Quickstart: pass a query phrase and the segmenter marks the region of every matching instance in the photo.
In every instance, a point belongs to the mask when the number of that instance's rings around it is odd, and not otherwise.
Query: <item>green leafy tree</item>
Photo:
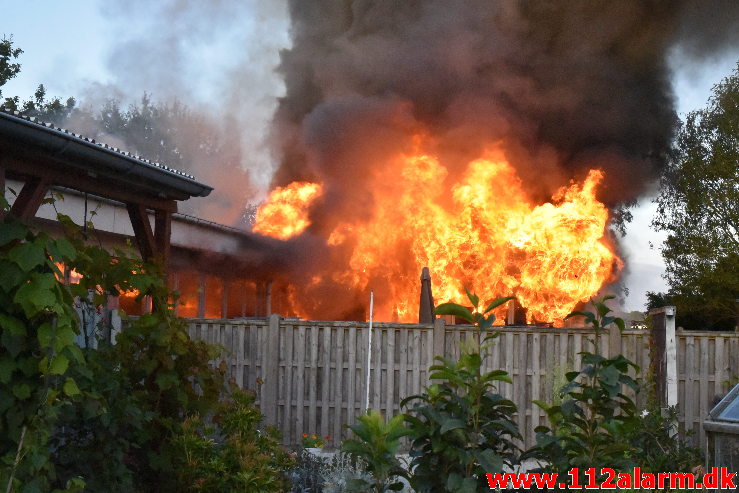
[[[76,100],[71,97],[64,101],[57,97],[47,99],[46,90],[43,84],[40,84],[32,98],[22,102],[19,96],[7,97],[1,102],[8,109],[22,111],[25,115],[39,118],[59,125],[69,117],[76,108]],[[8,81],[17,76],[21,69],[21,64],[16,60],[23,53],[22,49],[13,46],[12,37],[0,39],[0,88]],[[0,89],[0,99],[3,93]]]
[[[0,88],[9,80],[15,77],[19,72],[21,67],[17,60],[19,56],[23,53],[22,49],[13,46],[12,38],[7,38],[3,37],[0,41]],[[2,97],[2,90],[0,90],[0,97]]]
[[[652,224],[659,230],[665,231],[668,236],[662,251],[666,266],[666,279],[670,288],[669,295],[679,314],[691,314],[702,323],[686,328],[697,329],[733,329],[737,317],[735,299],[739,298],[739,191],[739,63],[733,73],[716,86],[706,108],[689,113],[678,134],[675,146],[675,155],[666,168],[661,181],[661,192],[657,200],[658,212]]]

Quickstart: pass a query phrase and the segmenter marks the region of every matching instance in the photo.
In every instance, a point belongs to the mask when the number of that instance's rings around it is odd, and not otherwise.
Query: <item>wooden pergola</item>
[[[23,186],[11,208],[9,213],[27,222],[35,216],[51,186],[60,186],[125,203],[141,256],[146,260],[158,260],[164,269],[168,264],[170,250],[171,216],[177,209],[177,201],[207,196],[213,188],[196,181],[192,176],[52,125],[0,107],[0,186],[4,191],[6,178],[23,182]],[[149,221],[150,210],[154,216],[154,228]]]

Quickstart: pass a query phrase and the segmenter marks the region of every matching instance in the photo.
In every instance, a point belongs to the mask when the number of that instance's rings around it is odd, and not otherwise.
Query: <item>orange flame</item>
[[[309,225],[307,208],[322,192],[322,185],[306,182],[294,182],[285,187],[278,187],[271,192],[266,202],[258,209],[252,230],[261,234],[284,240],[302,233]]]
[[[375,320],[415,321],[418,313],[419,285],[418,276],[423,265],[431,269],[435,303],[451,301],[469,305],[464,287],[486,300],[513,294],[526,309],[528,321],[560,322],[579,303],[589,300],[606,283],[612,280],[622,264],[605,241],[608,210],[594,195],[603,175],[601,171],[592,169],[582,184],[572,183],[556,192],[551,203],[537,205],[531,203],[515,170],[501,155],[489,153],[485,157],[471,162],[458,182],[452,186],[450,198],[443,184],[449,173],[436,157],[422,154],[399,157],[376,174],[370,187],[374,196],[374,215],[369,222],[342,222],[330,234],[326,242],[334,248],[350,248],[349,265],[329,274],[334,282],[346,288],[363,291],[380,286],[385,294],[376,306]],[[307,212],[320,185],[294,182],[288,189],[277,189],[257,215],[258,233],[285,239],[308,227]],[[321,317],[309,306],[295,306],[298,312],[309,317]],[[313,190],[307,199],[288,201],[303,189]],[[299,224],[285,225],[284,218],[299,218]],[[300,304],[299,289],[311,289],[309,285],[298,289],[294,302]]]

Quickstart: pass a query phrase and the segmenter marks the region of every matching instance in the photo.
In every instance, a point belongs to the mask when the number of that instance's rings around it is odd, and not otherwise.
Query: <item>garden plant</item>
[[[487,344],[497,336],[491,330],[496,317],[492,311],[513,298],[498,298],[481,310],[479,297],[468,292],[468,297],[473,307],[473,312],[461,305],[448,303],[436,307],[436,314],[457,316],[475,325],[475,347],[462,352],[458,362],[436,356],[438,363],[430,368],[430,379],[438,382],[428,386],[424,393],[406,399],[400,404],[409,408],[406,417],[411,439],[411,473],[410,484],[419,492],[466,492],[489,491],[485,478],[486,473],[502,472],[504,466],[510,467],[517,463],[519,451],[515,441],[522,438],[513,417],[517,406],[496,392],[496,383],[512,381],[506,372],[501,370],[483,371],[483,353]]]
[[[175,317],[169,303],[177,297],[169,292],[157,264],[144,262],[128,249],[108,251],[93,243],[93,229],[76,227],[68,217],[58,216],[66,234],[56,238],[31,228],[8,213],[8,204],[4,200],[0,206],[6,213],[0,222],[0,358],[0,488],[7,493],[35,493],[71,491],[120,492],[148,492],[207,491],[207,481],[182,474],[181,466],[187,455],[182,443],[211,416],[226,420],[212,425],[218,436],[208,453],[209,471],[230,469],[236,477],[259,477],[263,484],[279,484],[290,465],[273,435],[267,440],[256,430],[259,415],[252,402],[239,394],[230,394],[222,368],[212,368],[210,364],[220,354],[220,349],[189,338],[184,321]],[[72,304],[76,298],[99,306],[109,296],[133,290],[152,299],[155,312],[125,320],[126,328],[116,337],[115,344],[103,337],[98,342],[98,349],[81,348],[74,344],[80,322]],[[65,284],[62,265],[82,275],[80,284]],[[226,486],[216,491],[240,491],[244,488]]]

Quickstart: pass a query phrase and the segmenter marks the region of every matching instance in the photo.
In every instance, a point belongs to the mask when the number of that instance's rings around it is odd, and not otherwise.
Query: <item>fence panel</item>
[[[445,326],[437,321],[437,325],[380,323],[374,325],[369,387],[367,381],[368,324],[352,322],[326,322],[282,319],[275,314],[268,319],[190,320],[189,336],[223,346],[228,375],[242,388],[254,390],[266,421],[280,427],[285,445],[299,445],[303,432],[332,436],[330,446],[336,446],[351,434],[346,426],[356,422],[356,417],[365,412],[365,399],[369,392],[370,406],[387,416],[401,412],[400,401],[406,397],[421,393],[428,382],[428,369],[434,362],[434,351],[443,348],[445,358],[458,359],[463,346],[476,345],[476,334],[470,326]],[[565,373],[581,367],[580,351],[593,351],[593,330],[573,328],[499,327],[500,334],[485,350],[484,370],[503,369],[509,373],[513,383],[499,383],[498,392],[518,405],[517,419],[524,439],[522,445],[527,448],[535,443],[535,426],[548,423],[545,413],[533,401],[555,402],[559,397],[556,392],[565,382]],[[727,392],[729,383],[739,379],[739,333],[677,332],[678,401],[681,432],[691,434],[695,445],[703,445],[702,422],[718,397]],[[648,374],[650,367],[650,333],[642,330],[627,330],[622,333],[601,334],[598,341],[601,352],[608,355],[622,354],[641,368],[641,374],[633,373],[635,378]],[[642,392],[636,397],[639,408],[646,407],[648,392]]]
[[[678,393],[679,411],[679,431],[688,436],[695,446],[705,447],[705,436],[702,432],[702,424],[707,414],[720,398],[728,392],[730,385],[736,384],[739,379],[739,333],[723,332],[682,331],[678,330],[676,334],[677,344]]]

